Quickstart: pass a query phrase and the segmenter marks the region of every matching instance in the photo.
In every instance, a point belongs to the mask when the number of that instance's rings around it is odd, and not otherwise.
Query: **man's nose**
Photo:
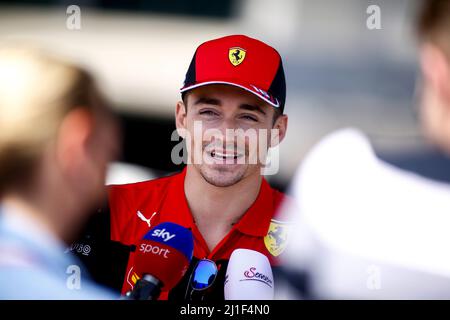
[[[221,123],[220,128],[218,128],[221,132],[223,136],[225,141],[233,141],[235,138],[236,129],[238,129],[238,127],[237,123],[234,118],[229,117],[231,118],[225,118]]]
[[[223,119],[223,120],[221,123],[219,130],[220,130],[225,134],[226,129],[235,131],[233,130],[239,129],[239,124],[237,120],[236,120],[234,116],[230,116]]]

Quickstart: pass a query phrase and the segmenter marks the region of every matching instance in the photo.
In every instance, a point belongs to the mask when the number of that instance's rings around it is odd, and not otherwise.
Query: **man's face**
[[[119,151],[119,132],[115,119],[105,110],[99,108],[89,109],[81,107],[69,111],[63,120],[54,140],[49,144],[48,151],[43,158],[45,166],[43,167],[44,177],[53,176],[58,178],[48,180],[54,191],[53,198],[64,199],[64,204],[68,210],[64,210],[64,215],[59,214],[53,218],[59,221],[60,232],[65,241],[70,241],[92,212],[91,210],[102,204],[105,194],[105,181],[106,169],[109,162],[115,159]]]
[[[187,130],[191,138],[187,140],[190,160],[194,167],[206,181],[215,186],[224,187],[233,185],[247,177],[259,173],[267,151],[270,146],[272,135],[271,129],[278,127],[280,122],[283,126],[283,137],[286,123],[286,116],[282,115],[274,122],[275,109],[254,95],[242,89],[228,85],[210,85],[195,89],[189,92],[185,101],[187,105],[177,108],[177,124]],[[197,149],[197,154],[201,152],[201,162],[193,158]],[[201,136],[197,133],[201,130]]]
[[[105,189],[104,187],[106,178],[107,166],[116,159],[120,151],[120,134],[118,125],[115,118],[109,112],[100,109],[96,111],[89,112],[90,116],[89,124],[89,135],[84,145],[79,146],[80,160],[75,163],[79,164],[72,169],[73,185],[76,186],[78,201],[89,207],[98,206],[103,200]],[[73,131],[82,131],[74,129]]]
[[[121,140],[120,129],[116,121],[117,120],[107,113],[102,114],[104,115],[98,115],[96,121],[96,126],[89,148],[91,169],[92,167],[92,173],[90,177],[92,185],[102,195],[104,191],[104,187],[106,179],[107,167],[111,162],[116,160],[120,150],[120,142]]]
[[[450,61],[447,55],[435,45],[426,44],[421,47],[421,63],[423,79],[420,113],[422,125],[426,136],[430,141],[446,152],[450,154]]]

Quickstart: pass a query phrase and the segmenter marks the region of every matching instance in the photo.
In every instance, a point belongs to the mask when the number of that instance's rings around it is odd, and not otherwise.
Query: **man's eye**
[[[200,115],[211,116],[215,116],[218,114],[210,110],[203,110],[205,111],[200,111],[199,113]]]
[[[246,120],[257,122],[258,120],[256,117],[248,115],[243,115],[242,118]]]

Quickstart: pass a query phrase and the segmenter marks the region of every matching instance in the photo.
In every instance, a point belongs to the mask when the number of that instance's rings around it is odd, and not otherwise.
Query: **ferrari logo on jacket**
[[[234,47],[229,49],[229,60],[233,66],[237,66],[243,62],[245,58],[246,54],[246,51],[243,49],[238,47]]]
[[[288,241],[289,234],[291,226],[289,223],[279,221],[272,219],[270,224],[268,233],[264,238],[264,242],[267,249],[271,255],[276,257],[280,255],[285,249],[287,245]]]

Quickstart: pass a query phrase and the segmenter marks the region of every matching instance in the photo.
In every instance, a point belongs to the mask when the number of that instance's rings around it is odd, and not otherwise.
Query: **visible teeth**
[[[229,158],[233,158],[236,156],[233,154],[224,154],[216,152],[215,155],[220,156],[218,157]]]
[[[229,159],[236,159],[242,156],[242,154],[225,154],[215,151],[210,151],[210,156],[214,158]]]

